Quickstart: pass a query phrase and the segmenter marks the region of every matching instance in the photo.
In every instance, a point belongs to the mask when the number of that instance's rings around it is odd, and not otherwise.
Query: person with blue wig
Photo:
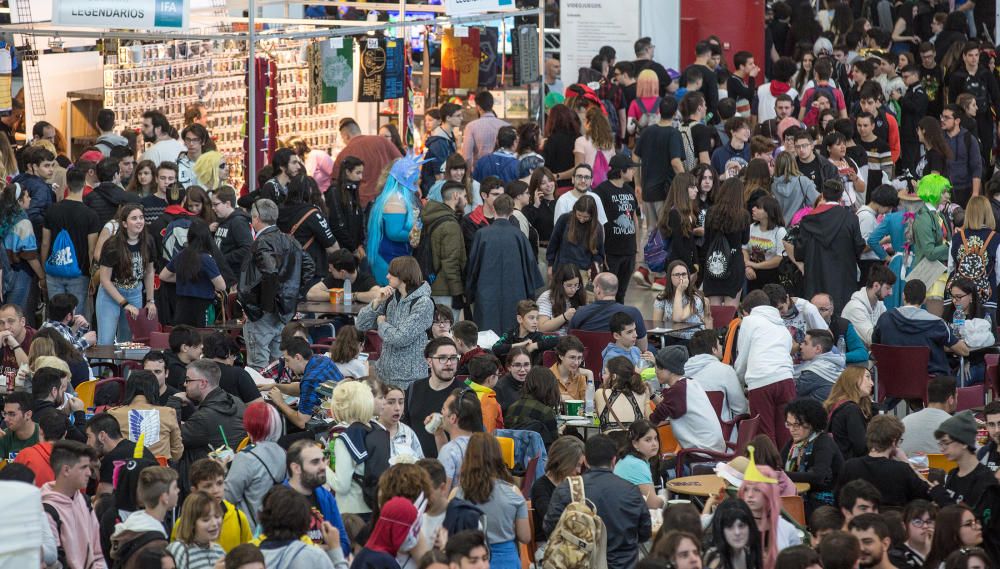
[[[422,158],[409,154],[392,164],[383,189],[372,205],[368,226],[367,251],[372,272],[378,284],[382,286],[388,285],[387,275],[389,264],[395,257],[411,255],[410,235],[419,218],[420,209],[419,192],[419,182]]]

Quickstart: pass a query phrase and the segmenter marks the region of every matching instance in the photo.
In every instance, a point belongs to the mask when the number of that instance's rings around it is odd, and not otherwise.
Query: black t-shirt
[[[675,175],[671,160],[675,158],[684,159],[684,148],[680,131],[670,126],[651,125],[643,130],[636,141],[635,152],[642,160],[642,197],[644,201],[662,201],[666,199],[668,189]],[[697,146],[697,129],[692,129],[692,134]]]
[[[51,235],[49,254],[53,253],[52,248],[57,237],[62,230],[66,229],[76,251],[77,263],[82,276],[90,276],[90,262],[88,248],[88,235],[92,234],[97,235],[101,229],[101,225],[95,211],[81,202],[66,199],[49,207],[45,213],[43,227],[49,230]]]
[[[145,220],[147,224],[149,224],[156,220],[161,216],[168,205],[168,202],[164,199],[159,197],[154,194],[143,197],[140,202],[143,206]]]
[[[112,275],[111,280],[114,285],[124,288],[134,288],[144,278],[145,265],[142,257],[140,243],[133,244],[128,244],[128,253],[131,258],[132,264],[132,269],[131,274],[121,275],[118,270],[118,264],[122,253],[116,244],[110,244],[104,247],[100,261],[100,266],[112,267]]]
[[[846,156],[852,160],[856,164],[860,167],[868,163],[868,158],[866,149],[856,144],[853,146],[848,146],[846,152]],[[816,187],[818,191],[820,188]]]
[[[542,152],[545,162],[546,167],[554,173],[564,172],[574,166],[574,157],[573,150],[577,136],[573,133],[557,132],[551,135],[545,142]],[[568,186],[572,185],[571,180],[560,180],[557,185],[564,186]]]
[[[113,484],[113,475],[116,468],[116,464],[122,464],[133,458],[135,451],[136,443],[124,438],[109,452],[101,458],[99,480],[102,483]],[[148,448],[144,447],[142,457],[155,460],[155,456],[150,452]]]
[[[636,229],[634,216],[637,209],[637,202],[634,189],[628,182],[619,188],[609,181],[605,181],[593,190],[601,199],[608,220],[604,228],[604,244],[606,254],[619,256],[634,255],[636,250]]]
[[[628,85],[621,88],[623,108],[626,112],[630,108],[631,102],[635,100],[637,96],[637,83],[633,83],[630,85]]]
[[[692,142],[696,156],[702,152],[707,152],[710,157],[714,148],[718,143],[717,135],[715,129],[707,125],[700,123],[693,123],[689,121],[684,125],[691,124],[691,134]]]
[[[260,392],[252,378],[244,369],[222,363],[218,363],[221,371],[221,376],[219,385],[223,390],[232,395],[239,398],[245,403],[249,403],[261,397]]]
[[[813,181],[817,189],[821,189],[820,176],[819,174],[821,166],[819,157],[815,157],[811,162],[806,163],[796,157],[797,164],[801,174]],[[867,164],[867,155],[865,158]]]
[[[352,284],[352,294],[356,292],[366,292],[378,285],[372,274],[359,268],[357,277]],[[327,275],[323,280],[323,284],[329,289],[338,288],[343,288],[344,280],[335,278],[331,275]]]
[[[427,432],[424,425],[424,419],[434,413],[440,413],[444,403],[455,387],[460,387],[459,382],[453,381],[450,386],[439,391],[432,389],[429,384],[429,378],[418,380],[410,385],[405,394],[404,410],[401,421],[412,428],[421,444],[424,456],[430,458],[437,458],[438,452],[433,434]]]
[[[707,120],[713,124],[719,121],[716,110],[719,98],[719,91],[718,78],[715,72],[707,66],[699,64],[691,64],[685,71],[686,75],[687,69],[696,68],[701,71],[703,78],[702,85],[699,91],[704,95],[708,112],[712,117]]]

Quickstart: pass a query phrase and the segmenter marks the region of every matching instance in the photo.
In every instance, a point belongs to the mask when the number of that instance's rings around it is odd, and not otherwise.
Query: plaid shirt
[[[271,363],[260,372],[263,377],[273,380],[274,383],[281,384],[287,384],[298,380],[291,370],[285,365],[284,358],[282,357]]]
[[[61,322],[49,320],[43,324],[39,329],[52,328],[58,332],[69,342],[84,356],[86,351],[91,345],[83,336],[89,331],[89,326],[82,326],[75,334],[72,329]]]
[[[536,430],[541,436],[546,446],[555,440],[558,436],[558,430],[555,411],[550,407],[528,395],[524,395],[519,399],[511,404],[504,415],[505,429],[523,429]]]
[[[321,355],[313,355],[306,366],[300,385],[300,392],[298,406],[298,411],[305,415],[312,415],[320,403],[320,397],[317,390],[320,384],[329,381],[341,381],[343,377],[339,370],[329,357]]]

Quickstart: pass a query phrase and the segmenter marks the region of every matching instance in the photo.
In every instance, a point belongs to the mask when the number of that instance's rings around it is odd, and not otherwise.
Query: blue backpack
[[[658,227],[654,226],[650,232],[643,250],[644,256],[644,260],[650,271],[659,273],[665,271],[670,247],[670,241],[664,239]]]
[[[74,278],[82,276],[75,246],[66,229],[64,227],[57,235],[54,241],[51,253],[46,261],[45,267],[45,271],[48,275],[60,278]]]

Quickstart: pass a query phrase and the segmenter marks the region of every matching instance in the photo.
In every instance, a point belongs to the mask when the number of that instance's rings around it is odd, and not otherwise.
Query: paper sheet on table
[[[940,262],[924,258],[907,274],[907,280],[921,280],[926,286],[929,290],[935,282],[947,271],[947,267]]]
[[[492,330],[479,331],[477,341],[477,345],[482,348],[487,350],[491,350],[494,344],[499,340],[499,336]]]
[[[259,372],[250,367],[246,367],[245,370],[250,376],[253,380],[257,386],[269,384],[274,383],[274,381],[261,375]]]

